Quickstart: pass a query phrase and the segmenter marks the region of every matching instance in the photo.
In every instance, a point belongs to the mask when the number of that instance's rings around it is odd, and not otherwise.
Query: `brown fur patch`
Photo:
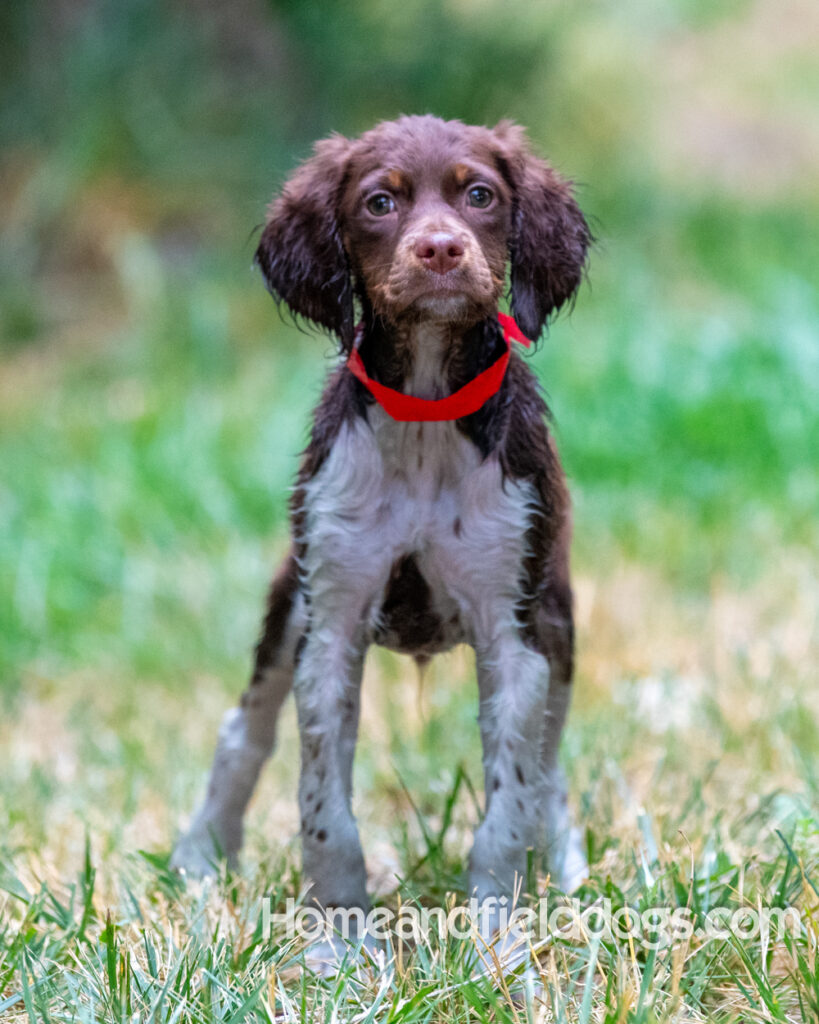
[[[407,183],[404,173],[397,169],[391,169],[387,175],[386,180],[390,188],[397,192],[399,192],[406,189]]]
[[[281,647],[288,620],[298,586],[298,567],[292,547],[291,551],[274,579],[269,592],[267,609],[261,636],[256,647],[254,669],[251,681],[251,686],[263,682],[266,669],[277,667]]]
[[[458,186],[462,187],[468,179],[471,173],[470,167],[462,163],[459,163],[454,166],[453,171],[455,181]]]
[[[396,650],[422,657],[433,653],[445,646],[443,624],[432,604],[432,597],[429,586],[420,571],[413,555],[406,555],[396,561],[392,569],[380,615],[381,627],[376,637],[376,641]]]

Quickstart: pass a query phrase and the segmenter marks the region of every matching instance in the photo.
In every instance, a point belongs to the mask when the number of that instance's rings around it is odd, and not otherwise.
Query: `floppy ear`
[[[512,313],[523,333],[531,339],[537,339],[550,316],[574,295],[581,281],[591,238],[590,230],[573,196],[570,184],[564,180],[545,162],[532,155],[521,127],[502,121],[493,131],[501,144],[501,159],[513,189],[514,201],[512,229],[509,245],[511,272],[511,295]]]
[[[352,346],[354,327],[353,290],[348,259],[342,243],[338,222],[338,203],[344,180],[350,143],[345,137],[335,135],[316,144],[313,157],[301,165],[285,185],[279,198],[271,205],[255,258],[274,297],[288,305],[292,311],[335,333],[346,350]]]

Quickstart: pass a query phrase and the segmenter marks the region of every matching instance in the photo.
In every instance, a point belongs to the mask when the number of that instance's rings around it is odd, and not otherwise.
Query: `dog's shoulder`
[[[319,401],[314,410],[308,445],[303,452],[297,482],[303,483],[310,479],[321,469],[342,429],[360,419],[366,419],[367,398],[366,393],[360,384],[343,364],[332,370],[325,384]]]
[[[549,430],[551,414],[536,376],[524,359],[513,350],[501,389],[482,409],[458,422],[459,427],[479,449],[484,459],[492,453],[498,456],[505,474],[514,479],[532,479],[555,472],[556,448]]]
[[[554,440],[549,429],[551,414],[537,378],[531,369],[519,355],[513,352],[505,380],[509,390],[506,404],[508,412],[499,453],[505,472],[513,478],[531,478],[561,472]]]

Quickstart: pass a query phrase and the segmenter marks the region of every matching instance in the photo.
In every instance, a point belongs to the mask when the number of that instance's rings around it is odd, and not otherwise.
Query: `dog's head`
[[[271,207],[255,258],[273,294],[296,313],[336,333],[346,349],[352,344],[354,329],[354,296],[388,322],[426,319],[471,325],[493,313],[503,292],[507,259],[510,265],[512,311],[523,333],[537,339],[550,315],[574,295],[582,275],[591,234],[568,185],[549,165],[532,154],[522,129],[505,121],[491,130],[428,116],[414,116],[380,124],[353,141],[337,135],[318,143],[313,156],[297,170]]]

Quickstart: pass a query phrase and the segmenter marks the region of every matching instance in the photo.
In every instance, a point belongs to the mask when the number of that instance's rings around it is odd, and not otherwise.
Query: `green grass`
[[[439,44],[400,47],[379,4],[362,3],[350,19],[333,3],[325,19],[291,3],[242,14],[234,37],[208,19],[130,2],[53,33],[40,5],[9,4],[3,14],[0,186],[0,1021],[226,1020],[473,1021],[808,1021],[819,1017],[816,914],[819,909],[819,721],[816,704],[819,395],[819,209],[797,132],[775,170],[786,183],[768,187],[763,150],[733,145],[727,175],[708,146],[728,125],[787,131],[817,82],[785,70],[808,65],[812,27],[781,36],[754,27],[765,12],[746,4],[670,3],[654,11],[517,12],[499,41],[494,5],[407,5],[408,25],[445,26],[455,57],[438,80]],[[541,952],[538,990],[472,977],[464,948],[419,944],[370,978],[348,971],[329,983],[299,969],[300,944],[258,931],[261,898],[279,907],[300,891],[294,710],[286,706],[278,749],[251,808],[242,874],[205,887],[183,882],[166,867],[173,840],[201,792],[220,716],[243,688],[268,578],[285,549],[287,493],[333,344],[282,323],[251,266],[252,237],[270,191],[318,133],[358,130],[380,115],[437,104],[440,111],[482,121],[508,113],[529,124],[539,147],[576,175],[599,241],[574,312],[556,322],[531,360],[548,393],[574,499],[579,678],[563,754],[592,869],[580,898],[636,907],[798,906],[803,929],[785,940],[686,941],[654,953],[622,942],[555,941]],[[378,650],[367,663],[355,796],[376,900],[385,906],[464,900],[466,855],[480,811],[481,765],[472,656],[462,650],[434,661],[421,686],[410,664]],[[681,110],[710,116],[711,134],[684,129],[684,167],[665,130]],[[736,60],[714,64],[727,32]],[[366,65],[357,59],[362,31],[372,41]]]

